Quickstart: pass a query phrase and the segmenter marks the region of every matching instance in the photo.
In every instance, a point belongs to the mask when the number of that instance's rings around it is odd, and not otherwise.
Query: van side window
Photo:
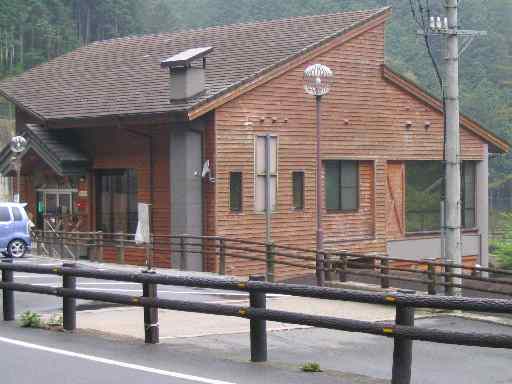
[[[22,221],[22,215],[18,207],[12,207],[12,212],[14,220],[15,221]]]
[[[10,222],[11,220],[10,212],[8,207],[0,207],[0,222]]]

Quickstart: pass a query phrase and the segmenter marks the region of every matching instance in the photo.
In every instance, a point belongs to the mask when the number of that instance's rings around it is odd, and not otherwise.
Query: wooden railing
[[[33,234],[37,254],[44,253],[44,244],[51,244],[51,249],[64,250],[68,247],[72,252],[61,252],[60,255],[72,254],[76,255],[75,260],[81,254],[91,260],[104,261],[105,248],[115,249],[115,262],[125,263],[125,252],[129,249],[138,249],[145,254],[145,265],[152,269],[156,252],[167,258],[173,257],[173,266],[183,270],[190,270],[189,259],[191,255],[199,255],[202,259],[209,258],[214,261],[215,271],[221,275],[234,274],[230,267],[230,259],[242,259],[252,263],[254,267],[265,272],[266,281],[272,282],[277,279],[282,280],[282,276],[276,276],[276,266],[288,267],[312,273],[316,271],[317,250],[248,240],[209,236],[179,235],[174,236],[152,235],[150,244],[136,244],[133,234],[92,232],[45,232],[35,230]],[[441,287],[445,294],[453,295],[455,289],[468,288],[475,291],[496,294],[512,294],[512,271],[508,270],[471,265],[458,264],[436,260],[414,260],[395,258],[377,254],[361,254],[344,251],[323,251],[321,257],[322,274],[328,282],[346,282],[351,279],[371,278],[383,289],[391,288],[391,284],[404,283],[423,287],[429,294],[436,295]],[[486,286],[474,285],[479,282]],[[323,285],[321,281],[317,281],[317,285]]]

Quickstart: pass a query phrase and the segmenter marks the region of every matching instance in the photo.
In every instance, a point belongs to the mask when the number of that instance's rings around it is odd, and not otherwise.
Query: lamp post
[[[320,286],[324,285],[325,276],[323,272],[323,233],[321,219],[322,208],[321,177],[322,169],[320,151],[321,136],[320,132],[321,98],[329,92],[333,74],[329,67],[321,64],[314,64],[307,67],[304,72],[304,88],[306,93],[315,96],[316,100],[316,272],[317,282]]]
[[[16,171],[16,183],[17,181],[16,195],[12,197],[14,201],[20,203],[20,185],[21,163],[21,153],[25,151],[27,144],[26,139],[22,136],[14,136],[11,140],[10,144],[10,148],[14,155],[13,155],[12,159],[14,167]]]

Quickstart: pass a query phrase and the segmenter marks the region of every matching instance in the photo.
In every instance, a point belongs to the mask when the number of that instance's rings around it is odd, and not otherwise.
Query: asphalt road
[[[259,384],[263,383],[282,384],[308,383],[313,384],[382,384],[386,381],[362,377],[355,375],[332,372],[310,374],[302,372],[296,367],[291,368],[258,363],[257,364],[220,357],[193,346],[164,344],[156,345],[145,345],[139,341],[105,339],[94,336],[20,328],[13,324],[0,323],[0,383],[5,384],[21,384],[28,383],[51,384],[164,384],[198,383],[213,384]]]

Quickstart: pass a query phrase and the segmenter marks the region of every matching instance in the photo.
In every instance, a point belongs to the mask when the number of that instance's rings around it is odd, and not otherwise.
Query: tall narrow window
[[[104,170],[96,172],[96,217],[97,229],[107,233],[135,233],[138,219],[137,204],[137,179],[135,171],[130,168],[125,170]]]
[[[230,183],[230,191],[229,189],[230,196],[230,210],[234,212],[242,212],[242,172],[231,172],[229,181]]]
[[[471,161],[464,161],[461,168],[462,172],[461,194],[462,198],[462,226],[465,228],[474,228],[476,224],[475,205],[475,180],[476,176],[475,167],[475,163]]]
[[[264,212],[266,207],[265,199],[267,184],[267,164],[268,162],[269,179],[270,205],[272,210],[275,210],[276,205],[277,183],[277,171],[278,151],[277,136],[256,136],[256,164],[255,171],[256,175],[255,186],[255,207],[257,212]]]
[[[326,209],[334,211],[348,211],[358,209],[359,199],[358,195],[359,193],[359,169],[357,161],[335,160],[327,160],[325,164]]]
[[[300,171],[292,172],[292,179],[293,201],[293,209],[300,210],[304,209],[304,172]]]

